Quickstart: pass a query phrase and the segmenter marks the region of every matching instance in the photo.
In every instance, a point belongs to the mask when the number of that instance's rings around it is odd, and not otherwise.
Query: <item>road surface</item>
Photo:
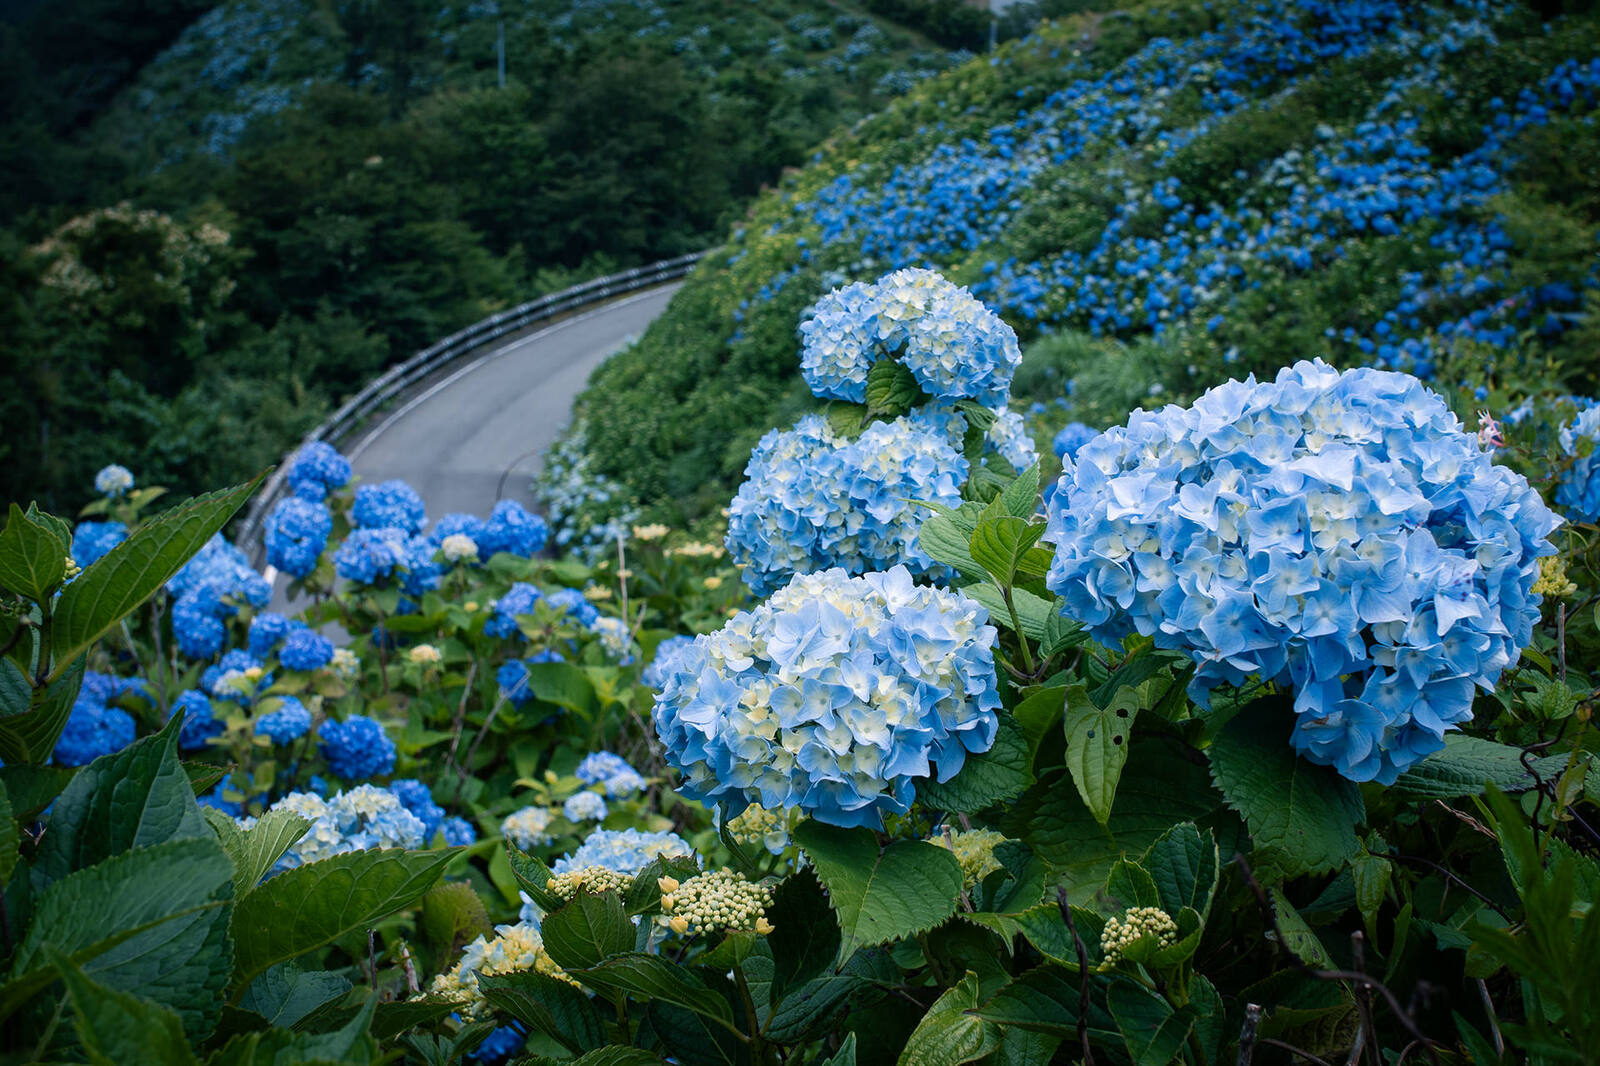
[[[659,316],[681,283],[677,282],[630,295],[542,328],[453,369],[379,419],[368,431],[341,446],[364,484],[402,478],[422,495],[430,522],[451,511],[486,515],[497,500],[510,497],[530,506],[529,477],[540,469],[543,455],[569,421],[573,402],[596,367]]]

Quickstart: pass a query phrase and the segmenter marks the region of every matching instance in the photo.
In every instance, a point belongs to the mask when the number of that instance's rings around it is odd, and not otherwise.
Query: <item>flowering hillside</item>
[[[1596,344],[1583,313],[1599,276],[1600,198],[1578,159],[1595,153],[1600,19],[1574,15],[1550,23],[1517,3],[1249,3],[1226,1],[1204,5],[1158,4],[1119,14],[1069,19],[929,83],[819,151],[811,164],[763,199],[636,347],[599,374],[583,404],[594,462],[646,501],[698,512],[718,502],[759,434],[808,405],[794,378],[794,318],[829,288],[903,267],[933,266],[967,286],[1032,344],[1023,373],[1030,400],[1066,399],[1082,420],[1104,426],[1133,403],[1188,399],[1221,377],[1280,366],[1285,356],[1405,369],[1429,380],[1463,351],[1500,378],[1554,357],[1566,382],[1590,392]]]

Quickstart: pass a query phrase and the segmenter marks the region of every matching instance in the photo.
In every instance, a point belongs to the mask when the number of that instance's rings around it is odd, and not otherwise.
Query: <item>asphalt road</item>
[[[511,498],[532,506],[529,477],[540,469],[543,455],[569,421],[573,402],[595,369],[661,313],[681,283],[673,283],[616,300],[521,337],[454,370],[384,416],[362,436],[342,447],[363,483],[402,478],[422,495],[430,522],[448,512],[467,512],[486,516],[497,499]]]

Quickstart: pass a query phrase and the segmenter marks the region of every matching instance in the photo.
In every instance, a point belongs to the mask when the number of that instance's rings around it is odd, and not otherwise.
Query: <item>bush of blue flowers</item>
[[[1294,348],[1205,362],[1122,403],[1108,359],[1155,367],[1199,336],[1238,335],[1218,292],[1242,246],[1294,265],[1264,214],[1235,225],[1224,198],[1271,195],[1400,241],[1409,213],[1449,192],[1430,149],[1394,153],[1414,170],[1370,172],[1296,120],[1239,127],[1272,89],[1292,116],[1319,63],[1348,80],[1372,56],[1410,72],[1348,104],[1454,115],[1414,144],[1476,137],[1436,82],[1531,28],[1480,4],[1409,9],[1374,0],[1352,5],[1155,7],[1107,20],[1059,101],[1042,84],[984,149],[953,140],[930,164],[967,194],[901,170],[892,224],[844,188],[796,206],[874,245],[859,279],[769,293],[790,321],[761,335],[799,402],[754,437],[729,436],[747,480],[692,526],[656,521],[571,439],[552,458],[540,513],[507,498],[483,514],[438,515],[404,482],[367,483],[327,444],[293,454],[259,544],[230,542],[223,528],[261,480],[175,504],[120,465],[105,467],[76,523],[13,505],[0,534],[0,1041],[17,1061],[174,1063],[867,1064],[1582,1062],[1600,1058],[1599,790],[1600,627],[1599,422],[1564,364],[1494,335],[1510,306],[1455,330],[1344,353]],[[1154,274],[1038,274],[1040,308],[1111,296],[1103,336],[1059,336],[1031,370],[1016,339],[1020,269],[963,287],[928,267],[934,234],[991,224],[990,194],[1038,216],[1028,192],[1106,122],[1184,175],[1179,184],[1097,190],[1119,238],[1179,248],[1183,182],[1203,182],[1217,211],[1194,291],[1156,289],[1225,320],[1200,332],[1174,324],[1111,348],[1126,283],[1149,297]],[[1320,144],[1352,200],[1317,197],[1297,168]],[[1548,99],[1581,101],[1589,67],[1563,56]],[[1050,29],[972,74],[991,89],[1008,62],[1062,40]],[[1483,294],[1438,284],[1417,279],[1416,312]],[[1088,263],[1097,245],[1076,215],[1054,222]],[[1546,105],[1532,95],[1505,109],[1498,139]],[[1432,247],[1454,257],[1479,237],[1442,225]],[[1013,171],[971,170],[973,156],[1005,150]],[[765,330],[755,313],[727,304],[727,328]],[[1141,107],[1154,90],[1199,130]],[[1466,186],[1495,189],[1493,166]]]

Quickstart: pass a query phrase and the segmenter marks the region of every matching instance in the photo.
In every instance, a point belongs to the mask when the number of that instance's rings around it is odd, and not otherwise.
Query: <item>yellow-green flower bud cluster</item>
[[[461,961],[448,972],[434,976],[428,993],[456,1000],[463,1018],[472,1020],[490,1011],[489,1005],[479,990],[478,980],[481,975],[495,976],[531,970],[578,985],[546,953],[539,931],[532,924],[522,924],[497,926],[497,936],[492,939],[481,936],[464,948]]]
[[[1540,573],[1531,588],[1532,593],[1545,597],[1558,599],[1568,597],[1577,591],[1578,586],[1568,578],[1565,558],[1559,555],[1541,557],[1539,561]]]
[[[81,571],[81,569],[72,557],[69,555],[64,558],[64,568],[63,581],[69,581],[75,578]]]
[[[564,873],[553,875],[546,884],[546,891],[568,903],[577,896],[580,890],[595,894],[611,891],[621,894],[626,892],[633,882],[633,876],[604,867],[591,865]]]
[[[942,833],[932,838],[931,842],[954,853],[961,866],[964,888],[970,889],[981,883],[991,872],[1000,869],[1001,865],[994,855],[994,848],[1007,839],[1002,833],[991,829],[975,829],[963,831]]]
[[[728,832],[739,844],[758,845],[775,855],[781,854],[791,843],[790,832],[791,812],[782,810],[771,810],[753,804],[727,823]]]
[[[1176,943],[1178,931],[1175,921],[1162,909],[1155,907],[1135,907],[1127,910],[1121,915],[1109,918],[1101,933],[1101,945],[1105,966],[1110,966],[1119,961],[1124,949],[1144,937],[1154,937],[1161,948]]]
[[[670,877],[660,879],[662,923],[679,935],[707,934],[722,930],[753,930],[763,935],[771,932],[773,928],[763,914],[772,902],[771,890],[765,886],[745,881],[728,869],[699,874],[681,883]]]

